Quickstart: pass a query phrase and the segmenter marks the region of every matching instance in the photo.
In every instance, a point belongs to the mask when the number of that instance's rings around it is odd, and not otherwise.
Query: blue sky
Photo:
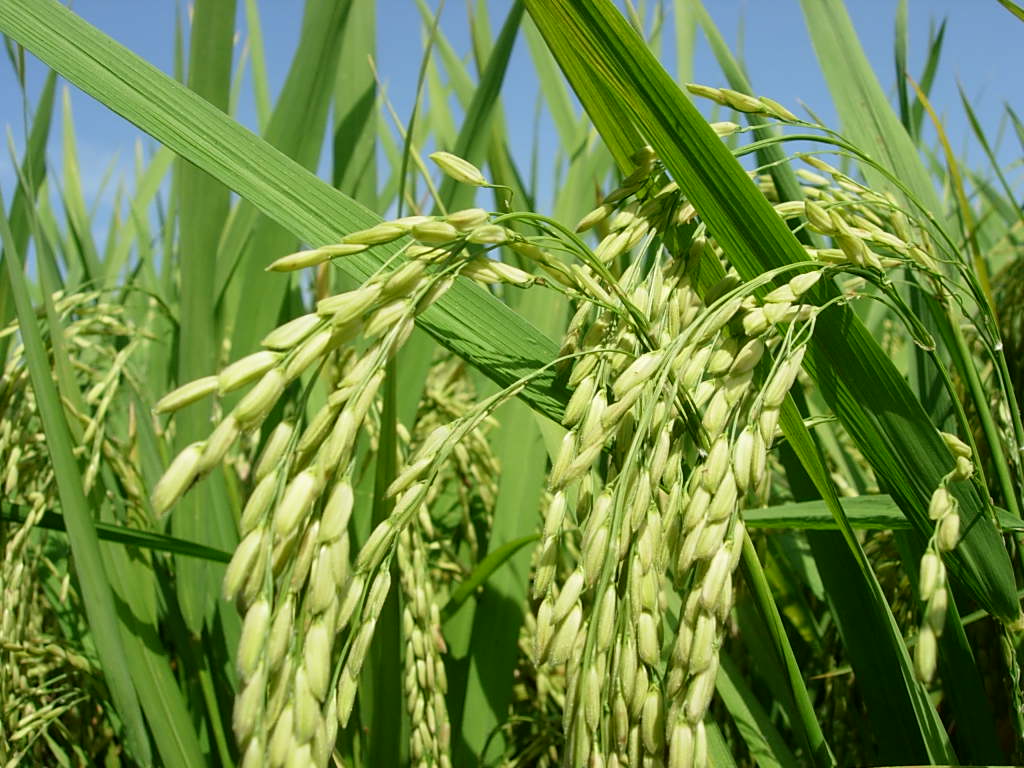
[[[990,138],[1002,133],[999,156],[1005,166],[1022,157],[1021,146],[1003,119],[1005,102],[1024,116],[1021,75],[1024,71],[1024,27],[994,0],[909,0],[911,74],[919,75],[924,64],[929,27],[945,18],[949,22],[942,62],[933,92],[933,102],[945,121],[954,146],[979,168],[985,160],[972,138],[959,102],[957,82],[963,86]],[[839,125],[796,0],[705,0],[705,5],[735,51],[739,42],[756,90],[795,109],[802,101],[833,126]],[[80,16],[165,71],[171,71],[174,20],[180,6],[168,0],[76,0],[73,7]],[[424,33],[414,0],[378,0],[378,67],[393,102],[404,121],[411,108]],[[114,162],[121,173],[130,174],[135,141],[141,136],[137,129],[72,87],[71,94],[85,194],[93,197],[105,172]],[[525,41],[519,38],[503,93],[513,150],[525,168],[528,164],[533,140],[537,86]],[[884,88],[894,92],[893,45],[896,0],[851,0],[847,4],[864,47]],[[259,0],[271,87],[276,91],[283,83],[299,32],[302,4],[295,0]],[[22,148],[21,99],[12,69],[5,61],[0,67],[0,120]],[[442,15],[442,29],[459,52],[470,51],[463,0],[449,0]],[[723,86],[724,80],[699,32],[694,64],[695,81]],[[8,202],[13,192],[14,177],[8,152],[0,154],[0,184]],[[255,123],[251,90],[246,87],[237,118],[251,128]],[[32,59],[29,70],[29,98],[35,99],[43,79],[43,66]],[[541,122],[540,156],[551,156],[556,140],[547,121]],[[489,2],[492,26],[497,30],[510,4],[507,0]],[[55,130],[49,153],[51,168],[60,169],[59,130]],[[245,37],[244,15],[239,7],[237,56]],[[666,49],[665,66],[675,72],[675,50]],[[100,221],[104,221],[109,195],[99,202]],[[1011,176],[1020,182],[1020,167]]]

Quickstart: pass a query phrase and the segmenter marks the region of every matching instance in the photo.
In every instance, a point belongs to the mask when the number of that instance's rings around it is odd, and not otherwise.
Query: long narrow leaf
[[[131,631],[121,631],[126,652],[125,663],[135,682],[141,704],[163,764],[175,768],[189,768],[206,762],[193,719],[175,676],[174,671],[160,639],[158,601],[158,575],[154,570],[152,561],[125,547],[106,544],[102,549],[123,626]],[[108,466],[103,469],[104,483],[109,487],[116,485]],[[114,527],[110,522],[98,524],[108,529]]]
[[[787,747],[765,711],[743,679],[734,660],[724,650],[720,656],[720,667],[716,682],[716,690],[733,719],[741,735],[757,765],[774,768],[793,767],[798,765],[795,757]]]
[[[212,548],[196,543],[153,532],[135,529],[112,523],[95,522],[95,527],[99,540],[152,550],[179,554],[226,563],[230,561],[231,553]],[[66,531],[66,525],[63,517],[55,512],[45,512],[35,524],[41,528],[56,531]],[[14,509],[0,514],[0,520],[20,523],[25,520],[25,515]]]
[[[214,282],[217,247],[229,204],[229,189],[195,165],[182,162],[178,171],[178,193],[181,290],[178,335],[177,383],[184,383],[215,371],[219,350],[216,332]],[[235,0],[201,0],[196,3],[190,40],[189,83],[192,90],[215,107],[227,110],[231,71],[231,41],[234,34]],[[215,498],[213,484],[204,484],[185,498],[170,523],[175,536],[216,546],[232,546],[230,535],[219,535],[230,511]],[[191,632],[198,636],[205,620],[211,618],[219,585],[219,575],[204,562],[189,558],[179,558],[176,563],[176,586],[182,614]],[[205,437],[209,431],[209,405],[185,410],[178,419],[177,450]]]
[[[502,428],[495,445],[496,455],[504,468],[500,479],[493,525],[489,541],[490,556],[508,555],[506,564],[491,576],[478,600],[472,622],[464,711],[461,730],[467,748],[485,765],[493,765],[502,750],[505,737],[499,733],[492,740],[487,753],[481,754],[490,734],[506,719],[515,680],[513,672],[518,659],[518,638],[523,619],[521,606],[527,597],[531,553],[527,548],[511,550],[516,544],[527,542],[536,526],[536,516],[525,512],[539,508],[546,458],[541,442],[540,433],[523,403],[508,403],[499,413]],[[470,756],[455,752],[456,762],[471,762]]]
[[[19,175],[29,181],[29,187],[18,186],[11,204],[9,219],[14,245],[23,253],[28,242],[29,234],[28,217],[32,202],[27,196],[27,190],[38,190],[42,187],[46,173],[45,150],[50,131],[55,96],[56,74],[51,72],[47,77],[34,114]],[[5,272],[0,277],[0,323],[5,327],[15,313],[10,284]],[[0,358],[5,359],[9,340],[4,338],[0,343]]]
[[[352,5],[345,24],[334,87],[333,182],[335,187],[371,209],[377,206],[376,116],[377,100],[376,82],[369,61],[375,54],[376,23],[375,16],[375,3],[357,3]]]
[[[523,0],[516,0],[489,57],[476,92],[467,112],[455,148],[451,151],[473,163],[482,163],[491,135],[491,122],[498,104],[498,98],[524,10]],[[445,177],[440,192],[442,202],[452,210],[467,208],[475,190],[464,185],[458,185],[451,177]]]

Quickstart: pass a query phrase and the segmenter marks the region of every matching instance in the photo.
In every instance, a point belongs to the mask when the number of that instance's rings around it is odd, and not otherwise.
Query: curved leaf
[[[381,218],[333,188],[124,47],[113,41],[54,0],[11,0],[0,4],[0,29],[69,80],[238,193],[301,240],[315,246],[336,242],[346,233],[374,225]],[[477,367],[502,387],[511,385],[551,361],[559,353],[556,345],[483,289],[467,280],[460,280],[445,296],[418,317],[418,322],[442,344]],[[518,396],[549,418],[559,419],[569,394],[548,369],[532,377]],[[399,242],[339,261],[338,268],[362,282],[403,244]]]

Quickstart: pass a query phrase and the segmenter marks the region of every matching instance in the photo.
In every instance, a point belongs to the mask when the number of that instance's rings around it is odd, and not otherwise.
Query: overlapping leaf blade
[[[54,1],[15,0],[0,6],[0,28],[61,74],[191,162],[207,171],[305,242],[315,245],[337,242],[343,234],[374,225],[381,218],[335,190],[115,42]],[[447,295],[421,315],[418,322],[446,346],[505,386],[533,374],[520,396],[543,414],[557,418],[568,396],[564,389],[556,385],[551,370],[536,372],[557,355],[557,347],[515,313],[476,286],[461,280]],[[399,246],[395,245],[345,259],[337,266],[355,279],[364,280]]]

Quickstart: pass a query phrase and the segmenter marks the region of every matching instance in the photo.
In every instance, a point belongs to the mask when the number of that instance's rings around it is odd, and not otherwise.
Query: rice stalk
[[[334,197],[236,132],[151,74],[136,80],[96,50],[94,39],[47,56],[83,79],[79,47],[105,66],[87,86],[100,94],[123,88],[122,110],[312,244],[282,256],[291,233],[276,232],[265,255],[250,201],[221,222],[226,261],[212,269],[224,311],[210,340],[224,362],[156,399],[178,350],[161,348],[161,335],[190,304],[176,297],[175,215],[168,211],[162,276],[153,273],[146,218],[134,209],[132,234],[103,258],[88,237],[89,216],[76,180],[68,182],[69,238],[59,231],[45,201],[38,212],[44,241],[66,240],[50,277],[116,275],[136,244],[139,272],[126,279],[154,294],[115,302],[106,291],[53,296],[64,336],[51,340],[84,487],[102,519],[149,529],[212,488],[221,524],[237,523],[238,544],[224,575],[218,611],[202,594],[204,571],[134,548],[112,550],[110,583],[157,574],[177,589],[157,592],[155,579],[121,592],[139,667],[167,669],[142,688],[144,711],[165,762],[195,763],[200,741],[214,745],[222,765],[333,765],[375,753],[382,736],[413,765],[699,766],[724,763],[1000,762],[995,728],[983,705],[1009,703],[998,724],[1022,730],[1013,579],[999,535],[1019,497],[1021,427],[1003,342],[977,266],[959,254],[967,237],[976,263],[991,229],[1012,248],[1013,231],[972,210],[956,176],[963,233],[922,187],[916,160],[893,161],[888,142],[877,157],[729,76],[732,87],[686,86],[725,120],[681,126],[707,157],[699,168],[662,133],[663,103],[645,91],[644,68],[585,59],[620,32],[612,23],[573,37],[575,20],[611,20],[605,3],[577,4],[529,4],[543,36],[610,149],[594,145],[567,103],[558,116],[569,164],[553,218],[528,210],[536,190],[508,156],[495,96],[523,7],[513,8],[491,59],[485,8],[473,12],[474,47],[483,74],[478,88],[434,25],[451,83],[470,116],[457,141],[444,109],[445,83],[432,71],[430,113],[414,142],[490,158],[486,170],[449,151],[430,155],[446,178],[432,216],[406,192],[412,215],[381,221]],[[90,759],[116,754],[125,738],[86,640],[57,620],[78,611],[66,556],[41,527],[60,502],[14,324],[0,333],[7,356],[0,386],[0,489],[18,521],[5,531],[1,761]],[[913,406],[897,413],[921,439],[901,442],[857,396],[857,364],[837,384],[825,337],[836,341],[837,316],[862,329],[855,355],[889,357]],[[896,534],[858,534],[836,497],[879,493]],[[546,445],[551,465],[515,488],[513,434],[520,428]],[[395,665],[396,722],[380,723],[374,698],[382,663]],[[561,424],[497,423],[496,410],[516,396]],[[271,331],[232,312],[253,295],[284,309]],[[518,628],[518,649],[482,648],[495,634],[478,631],[500,602],[494,624]],[[16,0],[0,21],[39,48],[47,34],[21,28],[30,16]],[[141,82],[181,112],[178,131],[139,95]],[[864,716],[896,715],[875,744],[857,736]],[[419,324],[466,358],[434,353],[412,334]],[[513,548],[507,516],[519,490],[526,533]],[[747,177],[717,157],[722,143],[738,157],[758,157]],[[269,170],[267,184],[242,172],[244,146]],[[814,152],[785,153],[796,132],[816,132]],[[816,510],[757,509],[822,495]],[[776,518],[797,531],[751,536],[749,530]],[[508,553],[536,538],[528,574]],[[187,132],[199,116],[212,126],[197,149]],[[539,69],[554,63],[530,26]],[[968,616],[972,599],[1003,624]],[[232,698],[233,745],[220,715]],[[488,338],[498,320],[520,333]],[[543,97],[557,107],[559,87],[545,82]],[[376,207],[408,181],[393,177]],[[501,384],[493,394],[467,363]],[[385,155],[400,157],[388,134],[379,135]],[[876,699],[895,680],[892,708]],[[702,175],[722,178],[721,190],[707,191]],[[609,184],[609,157],[626,170]],[[493,191],[495,212],[472,196]],[[194,754],[164,745],[194,739]],[[1015,324],[998,312],[1011,346]],[[496,569],[516,590],[497,590]],[[992,204],[979,185],[978,209]]]
[[[12,344],[2,376],[0,442],[3,471],[2,499],[5,509],[25,512],[20,524],[3,526],[3,558],[0,567],[3,613],[0,623],[0,699],[3,703],[0,754],[5,766],[68,760],[72,751],[79,760],[99,760],[118,751],[113,724],[108,715],[111,706],[98,663],[79,638],[68,635],[60,615],[81,610],[81,600],[66,561],[66,546],[37,527],[43,515],[60,506],[58,491],[21,345]],[[88,412],[70,411],[81,423],[83,437],[78,452],[86,488],[93,488],[103,465],[116,473],[134,525],[144,525],[146,493],[137,469],[128,458],[131,438],[108,420],[112,404],[133,381],[128,362],[144,341],[120,307],[98,292],[53,296],[53,304],[78,385],[82,388]],[[15,321],[0,333],[15,340],[19,325]]]
[[[538,666],[565,668],[565,759],[573,766],[597,759],[637,765],[643,756],[675,766],[707,764],[704,718],[712,698],[723,631],[733,607],[733,577],[746,535],[741,509],[767,501],[770,484],[769,448],[775,440],[780,408],[799,371],[805,345],[823,308],[805,300],[817,283],[847,271],[869,281],[900,265],[933,271],[932,244],[891,203],[813,155],[803,158],[825,177],[806,171],[808,202],[777,204],[777,212],[835,240],[836,249],[810,249],[802,270],[774,289],[739,279],[649,148],[633,157],[637,168],[577,226],[582,232],[600,225],[604,234],[593,251],[571,232],[536,214],[491,215],[479,208],[436,217],[410,216],[347,235],[342,244],[274,261],[275,271],[317,265],[408,236],[399,257],[356,289],[319,300],[317,311],[288,322],[263,339],[266,349],[163,398],[161,409],[248,384],[253,386],[206,441],[185,449],[153,492],[164,512],[198,476],[216,464],[243,432],[257,429],[290,383],[309,370],[331,370],[331,395],[303,431],[279,426],[257,467],[258,488],[243,515],[245,537],[226,574],[225,593],[246,611],[239,670],[245,682],[236,704],[235,731],[245,759],[280,764],[298,749],[325,765],[336,727],[346,725],[358,691],[356,681],[391,579],[388,565],[397,552],[406,598],[406,694],[413,723],[412,754],[424,764],[449,761],[443,701],[427,697],[443,672],[436,655],[437,605],[410,575],[425,571],[423,537],[431,534],[430,504],[442,466],[468,449],[463,441],[509,391],[437,423],[402,461],[388,492],[396,506],[349,562],[345,525],[350,515],[356,438],[371,427],[385,362],[406,342],[413,317],[459,277],[524,288],[540,283],[565,295],[575,307],[557,362],[575,391],[562,418],[568,429],[551,464],[532,588],[536,607],[532,653]],[[480,172],[454,156],[439,155],[441,169],[467,184],[487,184]],[[476,254],[477,249],[506,246],[533,264],[539,275]],[[266,650],[278,624],[304,626],[299,648]],[[710,259],[726,276],[701,294],[695,288]],[[674,629],[665,612],[670,581],[683,609]],[[954,513],[938,517],[946,551],[952,547]],[[530,238],[502,224],[527,221],[542,233]],[[576,565],[564,570],[565,539]],[[854,287],[838,299],[845,302],[861,297]],[[966,465],[953,480],[971,476]]]

